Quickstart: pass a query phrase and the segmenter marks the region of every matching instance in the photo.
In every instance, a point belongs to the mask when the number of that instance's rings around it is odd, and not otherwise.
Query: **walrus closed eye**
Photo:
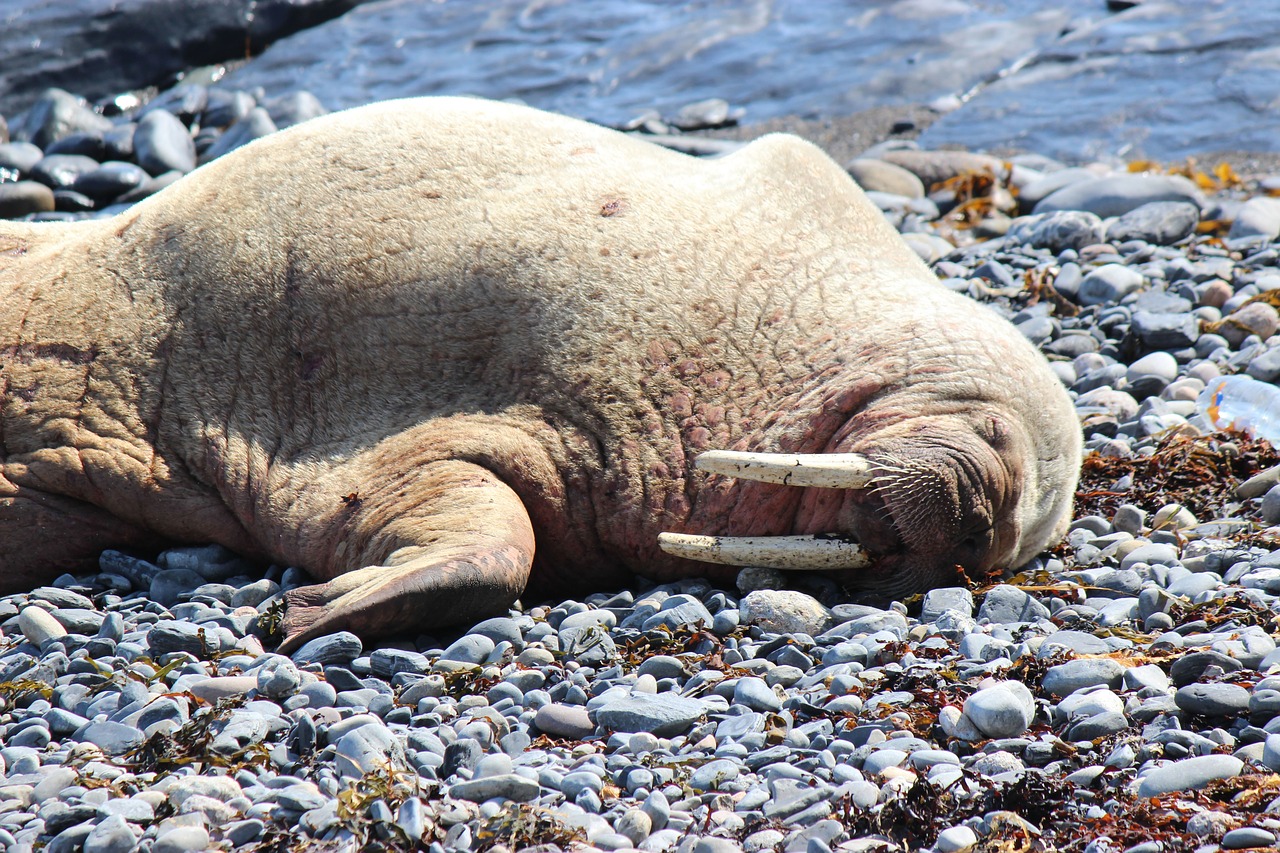
[[[816,148],[791,136],[767,136],[726,157],[702,162],[593,125],[512,105],[445,98],[388,102],[315,119],[231,152],[114,218],[76,223],[0,224],[0,586],[15,591],[94,564],[101,550],[215,541],[248,556],[304,568],[319,582],[286,594],[284,651],[339,628],[375,637],[499,614],[531,584],[549,592],[624,584],[635,572],[661,580],[702,573],[727,582],[741,564],[829,570],[847,584],[891,596],[950,582],[957,566],[975,572],[1023,563],[1064,531],[1080,459],[1080,434],[1069,398],[1042,358],[1011,324],[941,286],[842,170]]]

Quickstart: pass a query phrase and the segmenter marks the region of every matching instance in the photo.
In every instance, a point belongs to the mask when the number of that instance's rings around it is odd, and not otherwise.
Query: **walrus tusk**
[[[713,473],[762,482],[797,486],[848,489],[861,489],[867,487],[874,477],[872,465],[866,457],[853,453],[807,454],[762,453],[714,450],[701,453],[695,460],[696,468]]]
[[[664,532],[658,535],[659,547],[666,553],[688,559],[725,565],[752,566],[786,570],[834,570],[866,568],[871,560],[860,545],[847,539],[808,535],[757,537],[722,537]]]

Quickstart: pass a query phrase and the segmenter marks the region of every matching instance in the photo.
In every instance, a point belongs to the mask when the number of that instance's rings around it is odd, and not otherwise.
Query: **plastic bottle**
[[[1234,375],[1212,379],[1197,398],[1197,408],[1212,425],[1220,429],[1231,429],[1244,432],[1254,438],[1264,440],[1280,448],[1280,388],[1245,375]]]

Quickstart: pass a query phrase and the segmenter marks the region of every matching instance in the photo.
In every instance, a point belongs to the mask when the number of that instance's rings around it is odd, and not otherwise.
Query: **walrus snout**
[[[660,533],[659,546],[667,553],[684,558],[727,565],[747,565],[794,570],[836,571],[845,585],[882,594],[919,592],[954,580],[957,569],[983,574],[1016,556],[1021,535],[1017,505],[1019,478],[993,446],[975,435],[939,441],[898,444],[893,452],[868,454],[854,453],[794,454],[709,451],[696,458],[698,469],[748,480],[814,489],[808,534],[761,537],[706,536]]]

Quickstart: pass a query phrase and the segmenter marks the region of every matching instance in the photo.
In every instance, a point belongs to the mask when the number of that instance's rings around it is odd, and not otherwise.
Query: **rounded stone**
[[[194,169],[196,164],[195,146],[187,127],[175,116],[161,108],[150,111],[139,120],[133,138],[136,162],[151,175],[158,175],[171,170],[186,173]]]
[[[13,219],[35,213],[54,211],[56,203],[54,193],[48,186],[36,181],[25,180],[13,182],[0,183],[0,219]]]
[[[1245,766],[1242,760],[1229,755],[1205,755],[1178,760],[1151,770],[1137,781],[1137,794],[1142,797],[1151,797],[1166,793],[1187,790],[1198,790],[1213,781],[1237,776]]]
[[[587,709],[582,706],[551,703],[537,709],[533,722],[535,727],[546,734],[556,737],[579,740],[589,737],[594,733],[595,727],[588,715]]]
[[[1171,245],[1191,235],[1200,221],[1200,211],[1196,204],[1184,201],[1155,201],[1140,206],[1115,219],[1107,228],[1106,240],[1115,243],[1137,240],[1156,245]]]
[[[1109,658],[1082,658],[1051,667],[1046,672],[1042,681],[1042,687],[1051,694],[1064,697],[1080,689],[1102,685],[1112,688],[1121,688],[1125,667],[1117,661]]]
[[[911,198],[922,198],[925,193],[925,188],[921,180],[915,174],[897,165],[873,158],[858,158],[847,163],[845,167],[853,179],[866,191],[884,192]]]
[[[1245,687],[1227,683],[1194,683],[1180,687],[1175,694],[1175,701],[1179,709],[1192,713],[1208,716],[1234,716],[1248,712],[1250,693]]]
[[[152,853],[194,853],[207,850],[210,846],[210,837],[207,829],[201,826],[175,826],[160,833],[151,848]]]
[[[18,626],[24,637],[35,646],[40,647],[46,642],[67,636],[68,632],[58,620],[45,609],[34,606],[27,606],[18,614]]]
[[[734,703],[748,707],[755,711],[768,712],[776,712],[781,710],[781,701],[773,689],[762,678],[748,676],[740,678],[734,686],[733,697]]]
[[[1226,832],[1222,838],[1221,845],[1223,849],[1230,850],[1273,847],[1277,839],[1274,833],[1261,827],[1240,827]]]
[[[740,604],[741,621],[745,624],[754,625],[775,633],[803,633],[815,636],[826,630],[833,622],[831,612],[811,596],[798,592],[786,590],[756,590],[744,596]]]
[[[978,691],[965,700],[962,713],[979,731],[991,738],[1016,737],[1026,731],[1034,717],[1034,700],[1026,686],[1018,682],[1004,682]]]

